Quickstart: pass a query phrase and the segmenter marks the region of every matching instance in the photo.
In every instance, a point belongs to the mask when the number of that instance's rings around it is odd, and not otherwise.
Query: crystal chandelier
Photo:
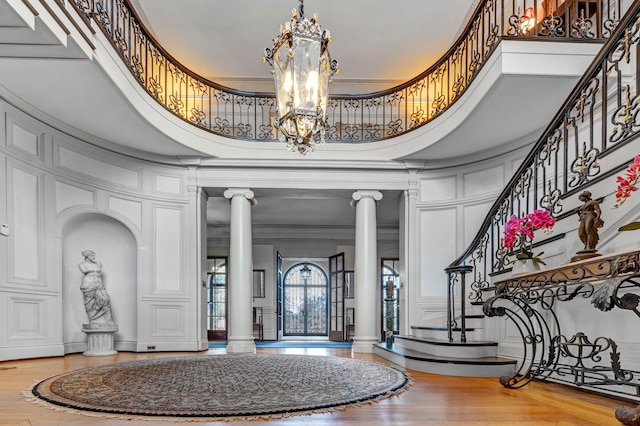
[[[273,41],[273,48],[266,48],[263,60],[270,64],[274,75],[276,90],[277,109],[274,124],[280,131],[279,139],[287,144],[289,150],[305,154],[314,150],[315,145],[324,143],[327,129],[326,114],[330,79],[333,74],[337,73],[337,61],[331,60],[327,45],[332,40],[328,30],[323,30],[315,14],[310,20],[305,18],[303,0],[299,0],[298,10],[292,10],[292,19],[280,27],[280,33]]]

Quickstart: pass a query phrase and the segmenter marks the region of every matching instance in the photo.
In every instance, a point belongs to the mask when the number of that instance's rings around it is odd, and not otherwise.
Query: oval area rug
[[[294,355],[243,354],[239,355],[216,355],[164,358],[132,361],[89,368],[54,376],[35,385],[31,394],[49,403],[70,409],[102,414],[179,417],[224,419],[281,417],[332,411],[354,404],[368,403],[399,393],[407,387],[409,379],[406,373],[390,367],[368,361],[322,356]]]

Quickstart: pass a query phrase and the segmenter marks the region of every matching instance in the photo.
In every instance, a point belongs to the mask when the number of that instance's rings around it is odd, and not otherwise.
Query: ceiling
[[[388,88],[414,77],[432,65],[450,47],[478,0],[446,0],[446,5],[440,0],[308,0],[304,3],[305,17],[310,18],[317,12],[319,24],[330,31],[333,40],[330,45],[332,58],[338,60],[340,72],[334,79],[332,93],[351,94],[371,92]],[[278,35],[280,25],[290,19],[292,9],[297,8],[298,2],[294,0],[131,0],[141,19],[163,47],[180,62],[198,74],[216,82],[239,89],[273,92],[273,82],[268,65],[261,60],[265,48],[272,46],[272,39]]]
[[[258,204],[251,212],[253,225],[260,226],[283,226],[302,227],[312,225],[316,227],[353,227],[355,223],[355,210],[350,204],[354,190],[315,190],[292,189],[285,190],[264,188],[252,189]],[[207,206],[207,218],[209,225],[218,226],[228,225],[230,221],[230,213],[229,200],[223,197],[222,192],[227,188],[206,188],[210,197]],[[377,204],[377,214],[376,221],[379,227],[393,228],[398,226],[399,214],[399,191],[382,191],[383,198]]]

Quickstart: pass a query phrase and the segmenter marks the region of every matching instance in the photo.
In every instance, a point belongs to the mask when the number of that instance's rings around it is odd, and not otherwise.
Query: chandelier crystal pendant
[[[299,0],[298,10],[293,9],[291,20],[280,27],[280,33],[273,41],[273,47],[265,49],[264,61],[270,63],[274,76],[276,91],[277,109],[274,124],[280,133],[279,139],[287,144],[287,149],[304,154],[314,151],[316,145],[324,143],[327,131],[326,114],[328,99],[330,78],[339,71],[337,61],[331,59],[328,48],[331,39],[329,31],[321,27],[315,14],[310,20],[305,18],[303,0]]]

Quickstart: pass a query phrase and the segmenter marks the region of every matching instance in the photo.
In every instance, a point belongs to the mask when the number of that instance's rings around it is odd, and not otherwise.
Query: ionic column
[[[376,324],[377,320],[378,277],[377,252],[377,234],[376,201],[382,200],[382,194],[377,191],[356,191],[352,196],[352,205],[356,207],[355,258],[354,273],[356,289],[355,294],[355,335],[353,341],[352,352],[373,353],[373,347],[379,340]]]
[[[228,343],[226,348],[228,353],[255,353],[255,347],[252,324],[252,236],[251,207],[255,205],[254,193],[248,189],[230,188],[224,192],[224,197],[230,200],[231,206],[230,229],[230,246],[228,270]]]

